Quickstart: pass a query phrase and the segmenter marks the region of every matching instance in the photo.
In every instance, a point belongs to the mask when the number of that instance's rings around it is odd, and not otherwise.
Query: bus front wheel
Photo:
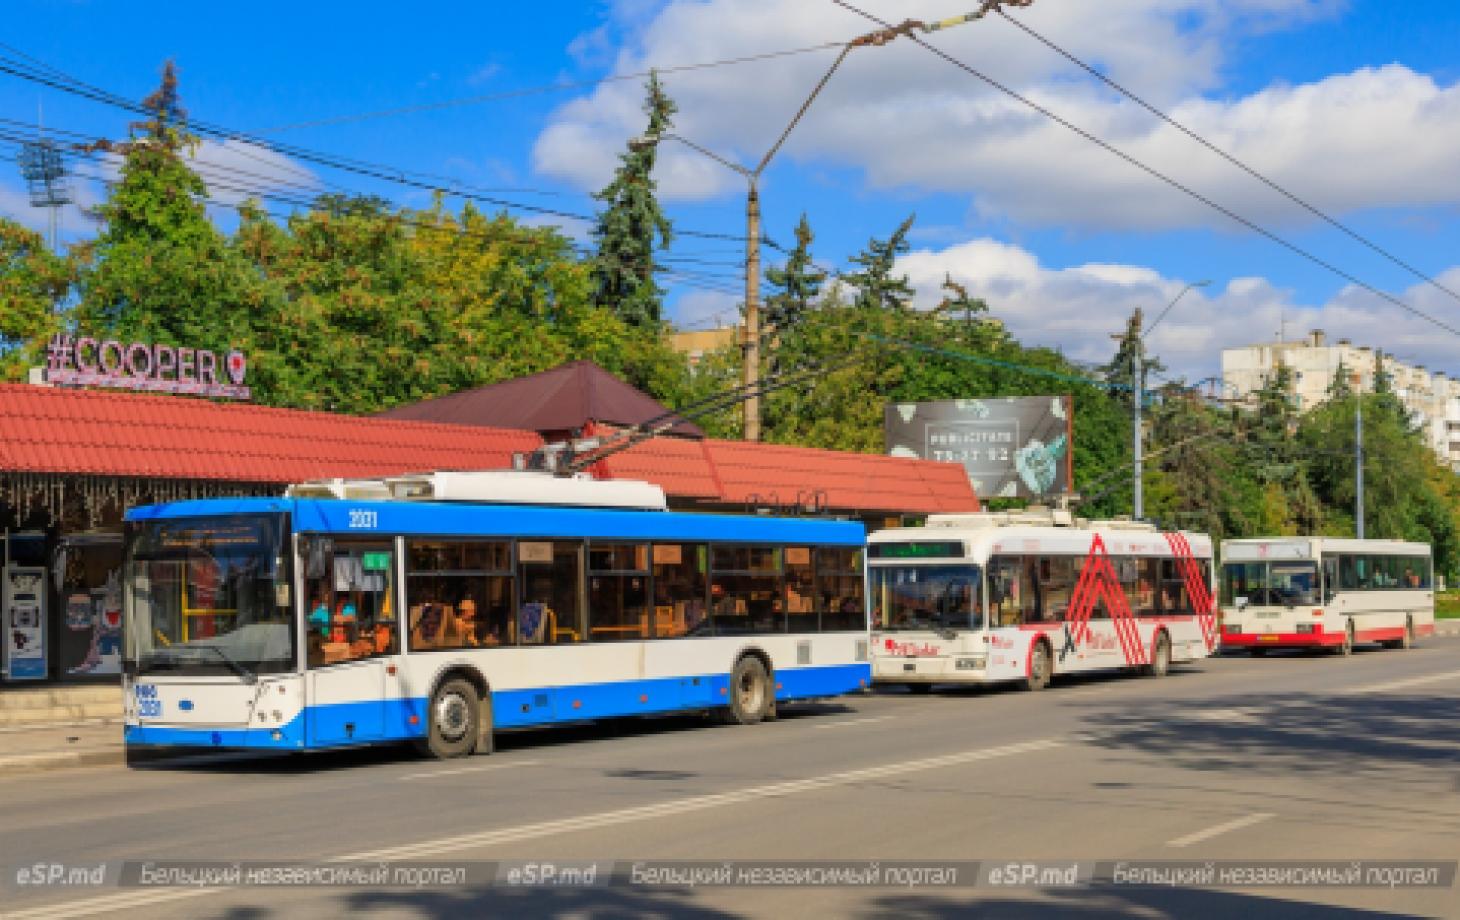
[[[476,688],[466,679],[452,678],[442,683],[430,701],[429,723],[425,747],[430,755],[443,759],[460,757],[471,753],[478,741],[478,724],[480,704]]]
[[[1053,664],[1052,656],[1049,645],[1043,641],[1037,641],[1032,649],[1031,654],[1028,673],[1023,683],[1024,688],[1032,691],[1045,689],[1049,684],[1052,676]]]
[[[724,720],[732,724],[750,725],[763,721],[773,704],[769,687],[769,676],[763,661],[752,655],[746,655],[737,662],[731,674],[729,693],[729,704],[723,714]]]
[[[1148,676],[1157,677],[1164,677],[1169,673],[1171,662],[1171,644],[1168,635],[1163,631],[1157,634],[1152,653],[1151,663],[1146,666],[1145,672]]]

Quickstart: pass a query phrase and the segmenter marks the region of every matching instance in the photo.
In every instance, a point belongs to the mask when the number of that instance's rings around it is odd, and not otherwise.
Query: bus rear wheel
[[[442,759],[461,757],[471,753],[477,742],[480,701],[475,687],[467,679],[453,678],[442,683],[431,699],[429,713],[429,725],[423,749],[432,756]]]
[[[1051,681],[1053,666],[1052,656],[1049,645],[1041,639],[1035,645],[1031,652],[1029,671],[1023,683],[1025,689],[1032,691],[1045,689]]]
[[[763,661],[752,655],[746,655],[737,662],[731,674],[729,693],[729,705],[723,713],[724,720],[731,724],[751,725],[763,721],[773,704],[769,687],[769,676]]]
[[[1386,640],[1382,644],[1385,648],[1394,649],[1409,649],[1413,647],[1414,641],[1414,637],[1412,619],[1407,617],[1403,634],[1401,638],[1393,640]]]
[[[1169,673],[1171,662],[1171,645],[1168,635],[1163,631],[1158,633],[1153,647],[1151,663],[1145,667],[1145,672],[1148,676],[1157,677],[1165,677]]]

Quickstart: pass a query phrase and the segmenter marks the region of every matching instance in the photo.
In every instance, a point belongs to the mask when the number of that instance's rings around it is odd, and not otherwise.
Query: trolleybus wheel
[[[1163,631],[1157,634],[1153,650],[1151,663],[1145,669],[1146,675],[1154,677],[1164,677],[1169,673],[1171,662],[1171,645],[1168,635]]]
[[[1413,647],[1413,630],[1412,619],[1407,617],[1403,634],[1401,638],[1393,640],[1387,640],[1381,643],[1385,648],[1394,649],[1408,649]]]
[[[746,655],[737,662],[731,674],[729,693],[729,705],[724,713],[726,720],[732,724],[748,725],[762,722],[771,703],[768,674],[761,660],[753,655]]]
[[[1031,654],[1029,672],[1024,681],[1023,686],[1028,690],[1042,690],[1049,685],[1053,668],[1053,663],[1050,648],[1046,642],[1042,640],[1036,642]]]
[[[430,702],[428,730],[425,747],[429,754],[441,759],[460,757],[471,753],[477,742],[480,701],[475,686],[462,678],[453,678],[444,682],[437,690]]]

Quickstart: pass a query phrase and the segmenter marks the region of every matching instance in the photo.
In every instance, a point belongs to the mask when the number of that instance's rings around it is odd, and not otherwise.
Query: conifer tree
[[[592,269],[592,302],[611,311],[633,326],[657,325],[662,319],[662,290],[655,280],[655,250],[670,245],[672,226],[657,201],[652,173],[657,157],[657,140],[671,128],[676,106],[663,89],[655,73],[650,73],[644,110],[649,119],[643,141],[630,141],[611,182],[594,196],[605,205],[592,232],[598,250]]]

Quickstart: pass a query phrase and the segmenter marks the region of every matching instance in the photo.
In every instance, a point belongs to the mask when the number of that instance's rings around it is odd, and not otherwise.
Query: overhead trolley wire
[[[1237,223],[1373,295],[1449,333],[1460,336],[1460,329],[1407,303],[1401,299],[1368,283],[1350,272],[1249,219],[1167,174],[1149,165],[1075,124],[1046,107],[914,34],[908,23],[896,28],[886,21],[855,6],[846,0],[831,0],[836,4],[911,40],[928,51],[1140,170],[1196,200]],[[985,3],[985,8],[997,8],[998,2]]]
[[[1291,191],[1173,118],[1169,115],[1023,22],[1011,16],[1001,7],[996,11],[1016,27],[1180,132],[1331,226],[1428,284],[1460,301],[1460,296],[1457,292]]]
[[[431,192],[442,191],[457,197],[529,213],[591,223],[596,219],[593,215],[513,201],[482,193],[454,181],[449,188],[414,177],[415,173],[385,165],[356,160],[293,145],[268,141],[206,122],[190,119],[186,125],[195,132],[222,140],[240,140],[259,148],[325,167]],[[155,114],[140,104],[75,78],[47,65],[44,73],[34,66],[0,58],[0,72],[74,95],[143,115]],[[677,235],[699,238],[739,241],[744,237],[733,234],[695,230],[675,229]],[[288,164],[269,163],[271,167],[289,170],[314,181],[317,177],[293,168]],[[783,252],[784,248],[765,236],[761,242]],[[268,163],[244,149],[234,148],[241,154]]]

